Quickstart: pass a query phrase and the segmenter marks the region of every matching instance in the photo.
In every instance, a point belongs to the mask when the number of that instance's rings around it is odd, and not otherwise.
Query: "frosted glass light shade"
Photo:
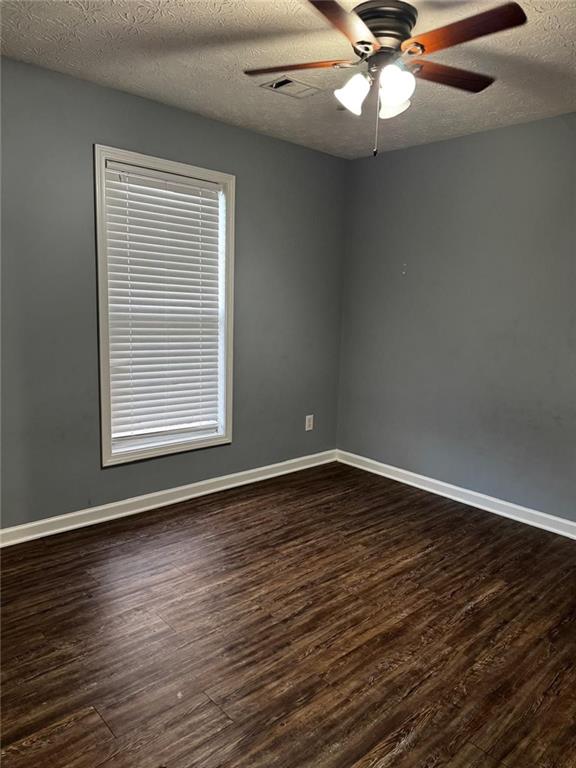
[[[383,67],[380,74],[380,99],[381,103],[391,107],[405,104],[409,101],[414,92],[416,83],[414,75],[410,72],[393,64]]]
[[[407,110],[411,103],[409,99],[403,103],[398,105],[388,105],[382,102],[380,106],[379,117],[382,119],[389,119],[394,117]]]
[[[361,115],[362,105],[370,89],[370,81],[364,74],[357,73],[347,81],[343,87],[334,91],[334,94],[340,103],[348,110],[357,115]]]

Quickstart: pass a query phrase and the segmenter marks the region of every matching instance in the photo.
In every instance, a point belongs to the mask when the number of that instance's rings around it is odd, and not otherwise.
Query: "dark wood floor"
[[[576,766],[576,543],[348,467],[329,465],[160,510],[12,547],[3,553],[3,739],[3,768],[237,768],[511,768],[567,768]]]

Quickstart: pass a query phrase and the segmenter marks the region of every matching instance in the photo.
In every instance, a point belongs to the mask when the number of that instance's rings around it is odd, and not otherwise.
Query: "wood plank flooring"
[[[509,768],[576,768],[576,543],[352,468],[333,464],[193,500],[187,503],[11,547],[2,555],[3,583],[3,768]]]

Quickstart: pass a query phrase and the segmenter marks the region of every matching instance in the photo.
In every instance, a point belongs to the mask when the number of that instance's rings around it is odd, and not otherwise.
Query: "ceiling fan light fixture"
[[[386,65],[381,71],[380,76],[380,98],[381,104],[390,107],[398,107],[405,104],[409,105],[409,101],[415,90],[416,82],[414,75],[410,72],[394,64]],[[408,107],[405,105],[402,111]]]
[[[348,80],[343,87],[335,90],[334,94],[338,101],[347,109],[355,115],[361,115],[362,109],[362,105],[369,92],[371,83],[369,78],[365,74],[357,73]]]
[[[382,102],[380,106],[379,117],[382,119],[389,119],[394,117],[402,113],[408,109],[411,104],[410,100],[408,100],[403,103],[398,105],[388,105]]]

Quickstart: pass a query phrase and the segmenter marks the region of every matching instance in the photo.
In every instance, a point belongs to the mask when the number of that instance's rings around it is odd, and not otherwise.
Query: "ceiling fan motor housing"
[[[400,50],[401,43],[412,36],[412,30],[416,23],[418,12],[413,6],[402,0],[369,0],[353,8],[355,13],[361,18],[382,46],[381,52],[396,52]]]

